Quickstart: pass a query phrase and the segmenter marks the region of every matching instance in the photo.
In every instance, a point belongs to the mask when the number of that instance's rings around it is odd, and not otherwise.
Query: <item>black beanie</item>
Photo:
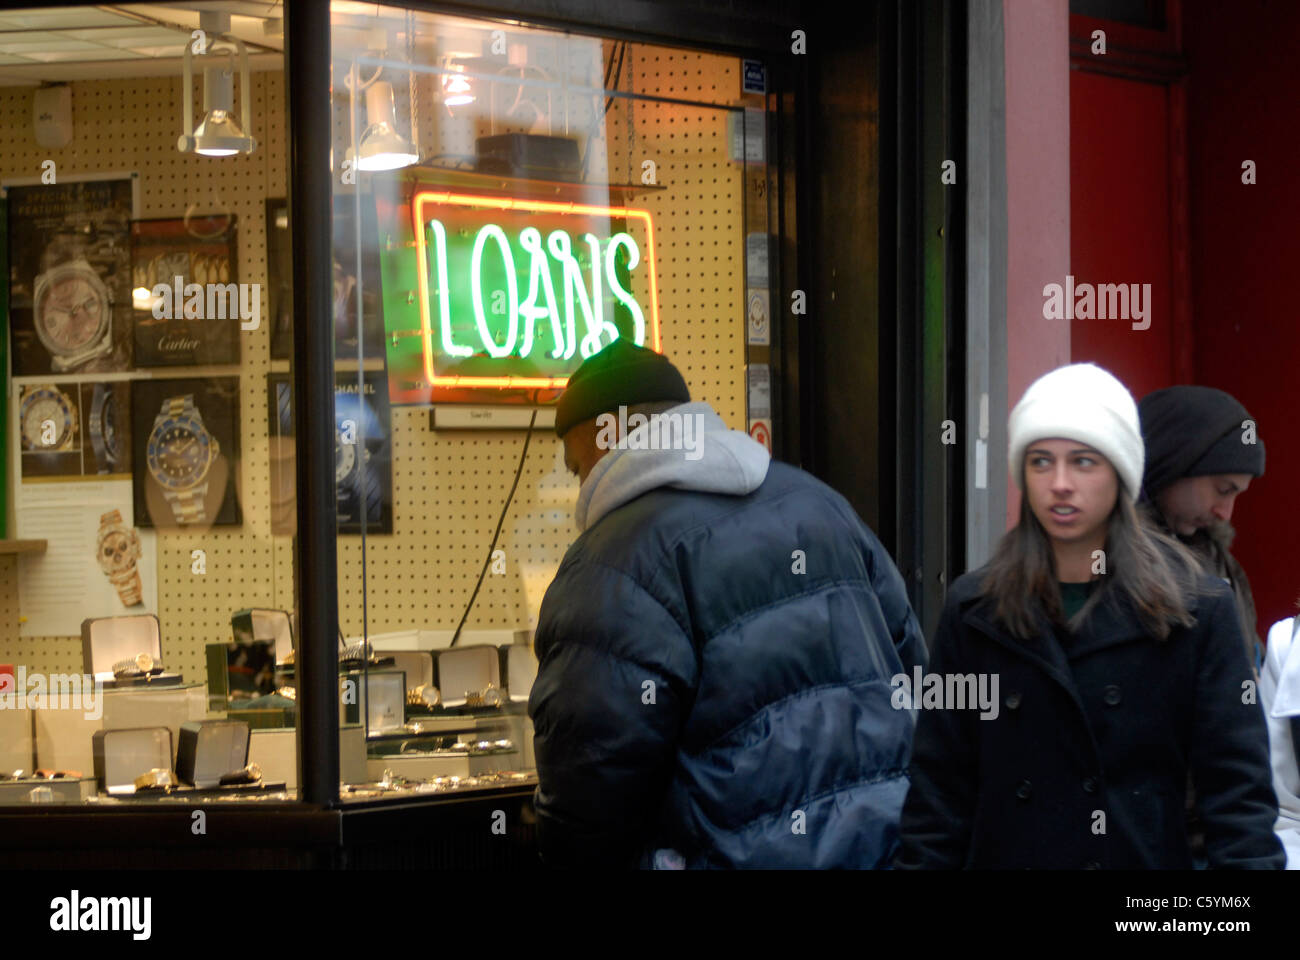
[[[1146,462],[1143,487],[1146,499],[1152,499],[1162,490],[1181,478],[1226,473],[1241,473],[1258,477],[1264,474],[1265,452],[1263,441],[1257,437],[1253,443],[1245,443],[1243,421],[1252,419],[1242,404],[1226,392],[1205,386],[1179,385],[1151,392],[1139,404],[1139,413],[1146,452]]]
[[[661,401],[690,402],[690,395],[682,375],[666,358],[650,349],[636,345],[626,338],[619,338],[584,361],[569,379],[567,386],[557,403],[555,429],[560,438],[575,425],[622,406]]]

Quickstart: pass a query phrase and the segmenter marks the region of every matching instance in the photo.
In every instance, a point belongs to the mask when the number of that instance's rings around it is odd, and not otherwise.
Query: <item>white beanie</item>
[[[1129,391],[1110,373],[1089,362],[1060,367],[1044,375],[1032,383],[1011,413],[1009,424],[1009,468],[1019,487],[1024,489],[1024,454],[1030,444],[1043,439],[1058,438],[1074,440],[1098,450],[1109,460],[1119,476],[1130,500],[1135,500],[1140,490],[1144,469],[1144,449],[1137,407]]]

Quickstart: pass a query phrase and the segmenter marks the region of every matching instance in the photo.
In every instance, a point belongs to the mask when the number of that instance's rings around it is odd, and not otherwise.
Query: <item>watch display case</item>
[[[209,720],[186,723],[181,728],[176,763],[176,773],[181,782],[200,788],[215,787],[247,768],[250,739],[250,729],[248,723],[232,720]]]
[[[96,731],[92,738],[95,776],[104,791],[111,795],[134,793],[137,778],[154,770],[170,770],[173,762],[173,740],[171,730],[165,726]]]

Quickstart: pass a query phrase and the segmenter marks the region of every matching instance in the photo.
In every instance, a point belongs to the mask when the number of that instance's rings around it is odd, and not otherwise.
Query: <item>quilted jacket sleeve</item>
[[[689,639],[669,611],[626,574],[596,563],[583,563],[564,569],[546,599],[539,618],[537,649],[540,666],[529,702],[540,781],[535,801],[538,818],[538,843],[543,860],[550,866],[634,866],[658,811],[654,808],[670,779],[678,734],[696,681],[694,651]]]
[[[1282,869],[1286,855],[1273,830],[1278,813],[1271,778],[1268,735],[1263,712],[1255,697],[1248,695],[1255,682],[1242,642],[1235,603],[1226,587],[1218,586],[1204,600],[1197,630],[1198,655],[1191,763],[1205,826],[1207,852],[1210,868]]]

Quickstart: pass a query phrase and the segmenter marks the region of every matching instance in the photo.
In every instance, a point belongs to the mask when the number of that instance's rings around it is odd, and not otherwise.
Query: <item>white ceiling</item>
[[[248,47],[251,69],[272,69],[282,66],[282,1],[212,0],[208,2],[111,4],[77,7],[0,10],[0,86],[18,86],[82,79],[179,74],[185,46],[191,41],[191,32],[199,28],[201,10],[224,12],[231,15],[230,35],[240,38]]]

